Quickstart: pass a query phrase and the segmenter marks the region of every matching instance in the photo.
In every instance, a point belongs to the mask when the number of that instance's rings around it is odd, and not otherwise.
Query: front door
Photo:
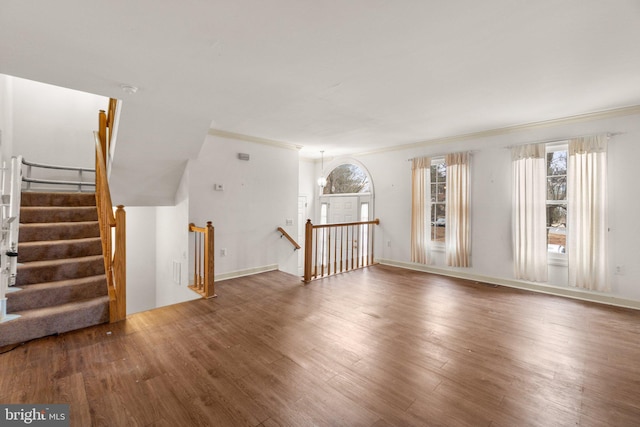
[[[325,266],[329,259],[329,252],[341,247],[339,258],[336,263],[340,265],[340,257],[344,263],[351,261],[353,265],[354,258],[358,252],[358,240],[359,236],[356,228],[348,227],[349,228],[329,229],[323,229],[320,238],[320,248],[322,255],[322,262]],[[332,195],[321,198],[321,217],[322,215],[322,206],[325,206],[326,212],[327,223],[350,223],[359,221],[359,196],[342,196]],[[335,259],[337,254],[330,256]]]
[[[354,222],[359,221],[358,206],[358,196],[329,196],[329,218],[331,223],[337,223]]]

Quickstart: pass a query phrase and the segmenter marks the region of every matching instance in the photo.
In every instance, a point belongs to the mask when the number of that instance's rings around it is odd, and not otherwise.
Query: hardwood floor
[[[299,278],[278,271],[215,283],[218,299],[194,301],[129,316],[126,321],[33,341],[0,356],[0,403],[70,403],[73,426],[340,426],[598,426],[636,426],[640,424],[640,312],[382,266],[377,266],[302,285]]]

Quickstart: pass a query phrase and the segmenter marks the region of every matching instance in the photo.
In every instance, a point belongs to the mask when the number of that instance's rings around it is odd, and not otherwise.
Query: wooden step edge
[[[66,279],[47,282],[39,282],[14,286],[20,290],[7,294],[7,298],[11,298],[19,294],[23,291],[33,292],[35,290],[51,288],[58,288],[68,286],[84,285],[96,281],[105,280],[105,293],[106,291],[106,274],[102,273],[102,274],[93,275],[70,279]]]
[[[70,258],[52,259],[47,260],[33,261],[23,262],[18,265],[18,274],[23,270],[30,268],[39,268],[43,267],[56,266],[68,264],[81,263],[88,263],[104,259],[102,254],[97,255],[91,255],[79,257]]]
[[[98,236],[94,237],[86,237],[75,239],[48,240],[42,240],[32,241],[20,242],[18,250],[21,247],[27,247],[27,248],[43,246],[50,246],[71,244],[86,243],[91,243],[102,239]]]
[[[93,220],[89,221],[73,221],[51,222],[47,222],[25,223],[20,223],[20,228],[34,228],[57,227],[65,227],[87,225],[92,225],[99,224],[99,220]]]

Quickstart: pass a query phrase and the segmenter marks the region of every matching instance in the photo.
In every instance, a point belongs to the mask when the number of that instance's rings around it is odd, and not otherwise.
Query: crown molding
[[[258,137],[247,135],[216,129],[209,128],[208,135],[221,137],[233,139],[262,144],[265,145],[274,146],[276,147],[298,151],[304,146],[281,141],[274,140]]]
[[[437,138],[400,145],[393,146],[367,151],[355,153],[352,155],[365,155],[419,148],[427,146],[435,146],[450,143],[503,135],[529,130],[540,129],[569,124],[625,116],[627,115],[640,114],[640,105],[624,107],[583,114],[548,120],[504,127],[441,138]]]
[[[419,148],[429,146],[433,146],[503,135],[530,130],[547,128],[557,126],[636,114],[640,114],[640,105],[630,106],[548,120],[528,123],[481,131],[445,137],[419,141],[406,144],[390,146],[378,149],[351,153],[344,156],[360,156]],[[296,144],[247,135],[212,128],[208,130],[208,135],[240,140],[262,144],[299,151],[304,146]],[[318,159],[310,157],[301,157],[302,160],[314,161]]]

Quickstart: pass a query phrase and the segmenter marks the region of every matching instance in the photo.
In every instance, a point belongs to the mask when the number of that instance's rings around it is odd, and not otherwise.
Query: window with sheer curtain
[[[514,264],[516,278],[534,281],[547,281],[547,252],[567,253],[569,285],[597,291],[608,291],[607,266],[607,203],[606,196],[607,174],[607,136],[597,136],[571,139],[567,144],[535,144],[520,146],[512,148],[513,172],[513,218]]]
[[[447,156],[433,159],[426,157],[412,159],[412,215],[411,256],[412,262],[428,264],[430,244],[444,245],[446,261],[448,266],[465,267],[470,266],[469,191],[469,165],[470,153],[454,153]]]
[[[429,260],[430,226],[429,220],[430,214],[431,185],[430,183],[431,159],[426,157],[412,159],[412,203],[411,226],[411,261],[418,263],[427,264]]]
[[[578,138],[569,141],[569,150],[567,174],[568,210],[568,245],[569,285],[597,291],[609,291],[607,274],[607,137],[603,135],[590,137]]]
[[[470,263],[470,220],[469,216],[470,184],[470,156],[469,152],[448,154],[445,158],[447,183],[446,188],[446,219],[445,242],[445,253],[447,265],[457,267],[468,267]]]
[[[513,205],[513,242],[514,272],[517,279],[533,281],[547,281],[547,245],[546,210],[547,180],[545,158],[545,144],[530,144],[512,147]]]

